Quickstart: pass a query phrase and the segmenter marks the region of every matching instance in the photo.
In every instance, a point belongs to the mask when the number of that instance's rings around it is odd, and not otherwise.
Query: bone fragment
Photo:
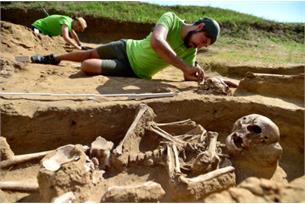
[[[35,153],[26,154],[22,155],[17,155],[15,156],[11,159],[3,161],[0,162],[0,169],[2,168],[6,168],[11,166],[14,165],[26,162],[34,159],[38,159],[43,157],[49,153],[53,151],[54,150],[49,150],[51,151],[46,151]]]
[[[74,194],[72,194],[74,193],[70,191],[68,192],[67,192],[59,196],[52,199],[52,203],[71,203],[75,198]]]
[[[185,183],[203,182],[227,173],[232,172],[236,169],[232,166],[228,166],[223,168],[217,169],[215,170],[202,175],[200,175],[196,177],[190,178],[186,178],[184,175],[180,176],[181,181]]]
[[[147,159],[152,158],[153,152],[151,151],[146,151],[145,154],[145,159]]]
[[[170,178],[174,178],[175,176],[175,161],[173,149],[169,146],[171,145],[167,145],[167,160],[166,162],[168,170],[168,174]]]
[[[7,190],[24,191],[37,191],[39,190],[39,186],[37,182],[21,181],[0,181],[0,189]]]
[[[40,198],[40,202],[52,202],[54,198],[58,197],[65,193],[70,191],[74,193],[76,198],[73,202],[77,202],[80,203],[85,202],[89,198],[91,190],[98,185],[98,183],[104,180],[103,175],[104,171],[95,169],[93,163],[88,161],[88,157],[83,150],[82,145],[77,144],[72,146],[74,149],[68,147],[68,152],[70,156],[67,158],[74,158],[75,155],[79,159],[68,162],[64,159],[64,164],[59,161],[59,163],[63,165],[56,171],[51,171],[45,168],[41,164],[41,167],[38,173],[37,178],[39,185]],[[53,157],[55,152],[46,156],[41,163],[46,159]]]
[[[160,157],[160,153],[158,149],[154,149],[156,150],[153,150],[153,157],[155,158],[159,158]]]
[[[145,157],[145,154],[143,153],[138,153],[137,156],[137,161],[143,161]]]
[[[183,145],[185,142],[179,139],[174,137],[169,133],[168,133],[162,129],[157,126],[158,125],[153,124],[150,126],[150,130],[154,132],[160,136],[178,145]]]
[[[129,163],[134,162],[138,161],[137,160],[137,155],[135,154],[130,154],[128,157],[128,161]]]
[[[178,152],[177,148],[175,144],[173,144],[172,147],[174,155],[175,167],[175,173],[181,173],[180,166],[179,158],[178,153]]]
[[[0,137],[0,161],[11,159],[14,157],[14,153],[11,149],[9,144],[7,142],[5,137]]]
[[[201,174],[219,168],[220,159],[217,152],[217,141],[218,133],[214,132],[208,132],[208,135],[210,139],[208,149],[198,155],[197,156],[192,166],[192,172],[196,174]],[[216,163],[216,167],[215,165]]]
[[[57,148],[54,155],[53,155],[48,158],[43,159],[42,164],[45,168],[51,171],[56,171],[65,163],[72,161],[78,160],[80,157],[77,151],[75,151],[75,145],[70,145],[72,144],[68,145],[67,145]]]
[[[151,125],[150,130],[156,133],[160,136],[168,140],[169,141],[174,142],[174,141],[171,135],[165,133],[161,131],[159,131],[161,130],[156,127],[158,126],[152,126]]]
[[[100,136],[98,137],[97,137],[95,141],[91,143],[90,154],[91,157],[95,157],[99,160],[99,164],[103,167],[106,166],[110,166],[110,158],[111,154],[110,152],[113,147],[113,143],[107,140]]]
[[[146,105],[140,104],[140,110],[139,110],[137,115],[133,122],[129,128],[126,134],[119,144],[113,151],[114,154],[118,155],[122,155],[122,154],[124,143],[127,139],[128,138],[134,133],[135,129],[137,126],[140,120],[144,114],[148,109],[148,107]]]
[[[229,166],[223,168],[217,169],[208,173],[191,178],[187,178],[186,176],[182,175],[177,178],[178,182],[179,183],[175,182],[176,184],[175,188],[173,192],[174,198],[180,201],[182,200],[187,201],[192,200],[201,201],[207,196],[213,193],[221,191],[229,188],[236,185],[236,180],[234,171],[234,167]]]
[[[208,152],[211,157],[211,161],[212,160],[216,157],[219,161],[219,158],[217,154],[217,143],[218,133],[214,132],[209,132],[210,140],[209,146],[208,148]]]
[[[96,152],[97,150],[97,154],[99,153],[98,151],[102,151],[111,150],[113,146],[113,143],[109,141],[108,141],[102,137],[100,136],[96,138],[94,142],[91,143],[90,154],[93,154],[95,150]],[[99,156],[100,156],[100,155],[96,155]]]
[[[151,151],[147,151],[149,152],[141,153],[142,152],[135,154],[133,153],[128,155],[128,164],[133,163],[145,162],[143,163],[147,166],[151,166],[153,164],[153,160],[152,159],[153,153]]]
[[[165,126],[179,125],[183,125],[194,124],[195,122],[190,119],[186,119],[186,120],[179,121],[167,123],[155,123],[156,125],[160,127]]]

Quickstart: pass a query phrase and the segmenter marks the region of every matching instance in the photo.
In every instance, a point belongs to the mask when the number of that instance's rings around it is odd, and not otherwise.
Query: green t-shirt
[[[45,18],[36,20],[32,25],[33,26],[40,30],[43,34],[51,36],[57,36],[62,34],[62,25],[66,25],[71,32],[72,28],[72,25],[73,19],[67,16],[59,15],[52,15]]]
[[[141,40],[127,40],[127,55],[131,66],[136,75],[141,78],[147,79],[151,79],[153,75],[165,68],[169,65],[154,51],[150,44],[152,33],[150,33],[145,39]],[[191,65],[194,63],[197,51],[197,48],[187,48],[184,44],[183,40],[181,37],[181,31],[183,23],[183,20],[182,20],[172,12],[167,12],[161,16],[157,23],[162,25],[168,30],[167,41],[172,48],[181,59],[187,64]]]

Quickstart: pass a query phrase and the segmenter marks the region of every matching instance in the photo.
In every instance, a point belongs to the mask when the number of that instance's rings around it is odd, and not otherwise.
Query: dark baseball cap
[[[219,38],[220,32],[220,27],[217,21],[211,18],[209,18],[205,17],[205,18],[200,19],[193,23],[193,25],[197,25],[201,23],[204,23],[204,30],[207,34],[210,39],[211,37],[211,44],[212,44]]]

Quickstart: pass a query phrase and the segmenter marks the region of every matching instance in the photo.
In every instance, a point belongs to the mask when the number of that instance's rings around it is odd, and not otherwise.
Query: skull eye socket
[[[247,126],[248,131],[253,132],[257,134],[261,133],[262,131],[262,130],[259,126],[255,125],[251,125]]]

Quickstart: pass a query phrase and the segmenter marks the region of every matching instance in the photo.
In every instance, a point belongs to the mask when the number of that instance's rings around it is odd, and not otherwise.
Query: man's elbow
[[[61,36],[63,37],[66,42],[68,42],[70,39],[70,37],[66,35]]]
[[[159,50],[162,45],[162,40],[158,38],[152,37],[151,42],[151,47],[155,50]]]

